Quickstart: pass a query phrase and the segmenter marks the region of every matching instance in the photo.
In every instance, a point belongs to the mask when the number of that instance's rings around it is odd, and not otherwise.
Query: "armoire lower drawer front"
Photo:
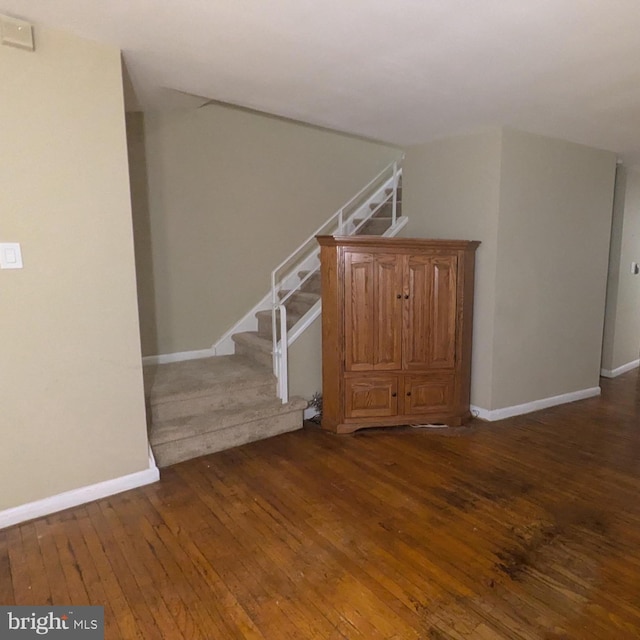
[[[398,384],[399,380],[397,375],[368,375],[364,376],[346,376],[345,381],[345,418],[370,418],[394,416],[398,414]]]

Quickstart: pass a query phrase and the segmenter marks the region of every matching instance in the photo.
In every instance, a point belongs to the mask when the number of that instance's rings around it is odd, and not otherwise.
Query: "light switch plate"
[[[23,268],[23,264],[20,243],[0,243],[0,269],[19,269]]]

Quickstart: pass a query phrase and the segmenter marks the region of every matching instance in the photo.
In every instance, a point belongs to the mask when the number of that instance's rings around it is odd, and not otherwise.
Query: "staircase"
[[[393,165],[392,177],[381,183],[377,177],[371,193],[362,192],[348,204],[354,205],[349,213],[342,209],[273,272],[271,292],[214,346],[218,356],[144,367],[149,439],[158,466],[163,467],[193,458],[301,428],[307,402],[301,398],[288,398],[286,349],[320,314],[320,285],[319,260],[315,237],[335,223],[334,235],[395,235],[406,221],[401,216],[401,181],[397,166]],[[285,317],[286,330],[280,324]]]
[[[302,412],[308,403],[298,397],[284,405],[276,396],[276,380],[270,363],[265,365],[241,355],[228,355],[145,367],[144,372],[147,395],[147,411],[150,423],[149,439],[158,466],[163,467],[186,460],[300,428],[302,423]]]
[[[258,323],[257,330],[236,333],[232,335],[235,346],[235,352],[246,355],[261,363],[268,363],[272,367],[272,359],[273,345],[272,341],[273,331],[273,315],[271,310],[263,310],[255,313]],[[285,305],[287,312],[286,316],[287,328],[290,332],[321,299],[320,290],[320,276],[319,271],[300,271],[298,275],[304,282],[298,291],[283,290],[279,292],[280,299],[286,298]],[[280,318],[276,317],[276,335],[281,334]]]

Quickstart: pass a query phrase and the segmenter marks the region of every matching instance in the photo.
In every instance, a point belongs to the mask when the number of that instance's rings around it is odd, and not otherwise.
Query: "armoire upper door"
[[[345,257],[345,370],[350,371],[387,370],[400,369],[402,361],[402,345],[401,341],[402,319],[402,280],[403,274],[401,256],[378,253],[370,253],[348,252]]]
[[[374,370],[396,370],[402,368],[402,330],[403,308],[403,263],[402,256],[391,254],[374,254],[374,363]]]
[[[405,272],[405,295],[409,295],[406,301],[403,338],[404,368],[408,370],[422,370],[434,368],[451,368],[455,367],[456,327],[457,310],[456,305],[457,255],[430,256],[411,255],[407,257]]]

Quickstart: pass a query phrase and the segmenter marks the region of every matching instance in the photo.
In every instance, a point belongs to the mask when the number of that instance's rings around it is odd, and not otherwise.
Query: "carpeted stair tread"
[[[392,218],[380,217],[378,218],[371,218],[366,221],[361,228],[357,231],[356,235],[381,235],[392,225]]]
[[[320,297],[317,293],[302,291],[297,291],[291,295],[291,297],[287,299],[287,303],[293,300],[296,300],[308,305],[310,309]],[[282,290],[279,292],[279,296],[281,299],[290,293],[290,290]]]
[[[303,411],[308,403],[302,398],[293,397],[288,403],[284,404],[277,398],[261,402],[251,406],[238,407],[213,411],[205,415],[194,416],[187,418],[162,421],[153,424],[149,436],[150,442],[152,446],[164,444],[226,429],[236,426],[288,413],[292,411]],[[300,416],[300,426],[302,426],[302,416]]]
[[[402,199],[402,186],[399,186],[397,190],[397,199],[400,200]],[[393,192],[393,187],[389,187],[385,189],[385,195],[390,196]]]
[[[256,331],[247,331],[233,334],[232,338],[236,344],[244,344],[270,356],[272,352],[272,341],[264,338],[260,337]]]
[[[320,298],[320,295],[316,293],[303,291],[295,291],[290,297],[286,299],[285,303],[288,313],[296,314],[301,317],[312,307],[313,307]],[[280,297],[282,298],[290,291],[280,291]]]
[[[304,414],[297,403],[293,409],[288,405],[281,405],[281,412],[270,416],[261,417],[255,420],[214,431],[204,432],[193,436],[154,445],[153,449],[157,464],[162,467],[227,449],[302,428]]]
[[[271,337],[267,338],[262,337],[255,331],[248,331],[231,335],[235,345],[235,352],[240,355],[245,356],[260,365],[266,367],[271,367],[273,362],[272,359],[272,341]]]
[[[392,202],[388,201],[378,205],[371,205],[371,210],[376,212],[371,216],[374,219],[387,217],[392,219],[393,211],[393,206]],[[399,200],[396,204],[396,217],[400,217],[402,214],[402,204]]]
[[[308,280],[304,282],[301,286],[301,291],[310,293],[321,294],[321,281],[319,269],[311,275]],[[301,271],[297,273],[300,279],[304,278],[310,271]]]
[[[258,321],[258,328],[257,332],[260,337],[267,339],[272,340],[272,314],[271,310],[257,311],[255,315]],[[293,311],[287,310],[287,329],[290,329],[299,321],[303,314],[300,314]],[[277,335],[280,336],[280,314],[278,313],[276,317],[277,329]]]
[[[189,418],[193,416],[202,415],[218,410],[243,407],[275,398],[276,393],[276,380],[274,376],[265,376],[264,382],[247,384],[230,384],[212,385],[205,395],[185,398],[179,396],[163,401],[148,404],[148,415],[152,425],[160,421]]]
[[[144,367],[145,392],[150,405],[195,399],[225,391],[232,387],[236,390],[262,386],[266,384],[276,384],[271,368],[260,365],[241,355],[229,355],[157,365],[148,365]]]

